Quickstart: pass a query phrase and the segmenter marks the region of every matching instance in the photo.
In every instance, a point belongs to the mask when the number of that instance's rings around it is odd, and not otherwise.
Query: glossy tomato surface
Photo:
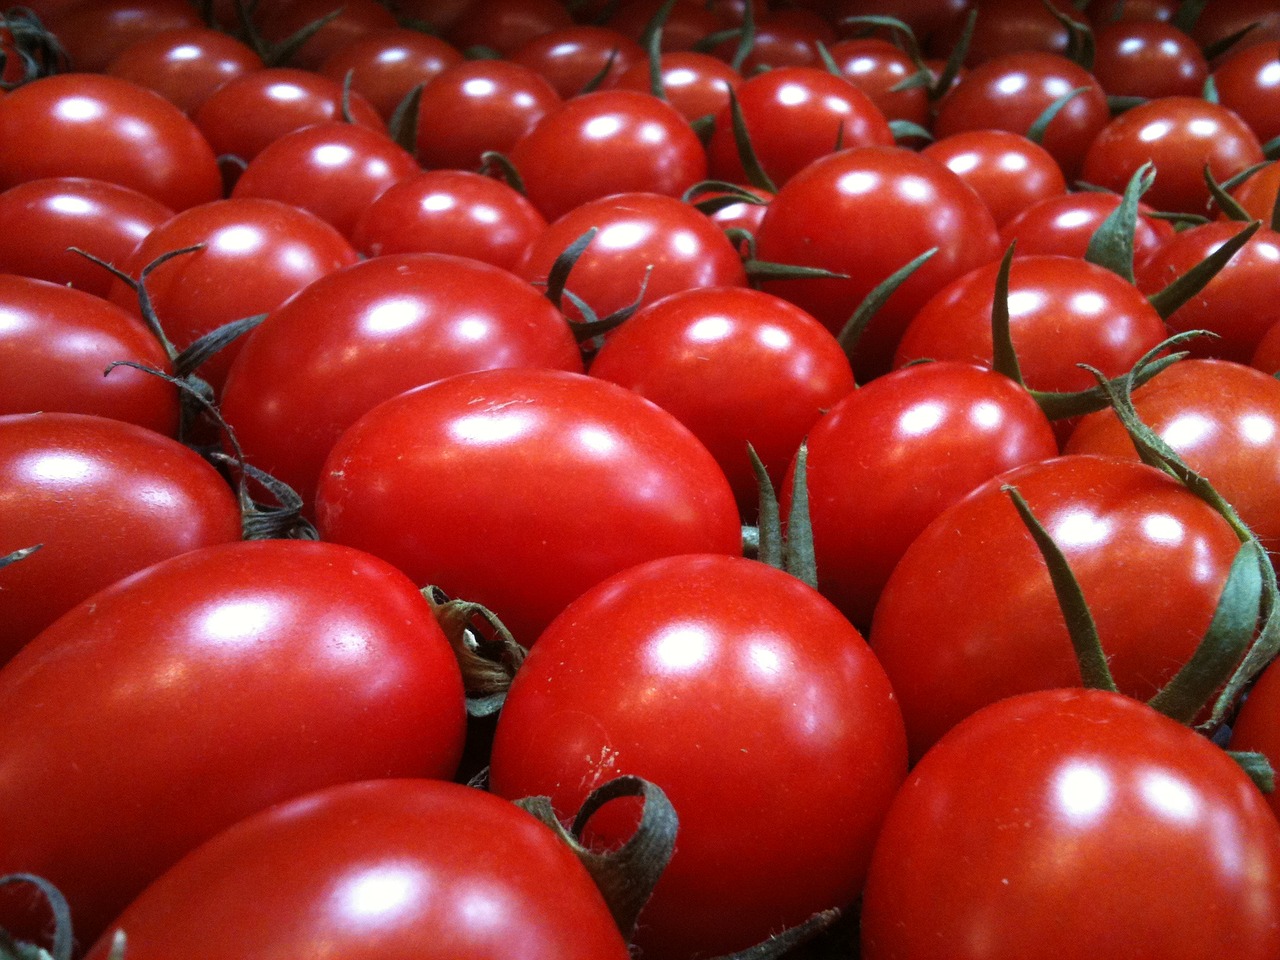
[[[360,93],[385,119],[389,119],[406,95],[419,83],[425,84],[445,69],[462,62],[463,55],[440,37],[409,28],[394,27],[368,32],[336,49],[327,57],[319,69],[320,73],[342,83],[350,71],[352,89]]]
[[[694,51],[675,51],[661,55],[660,66],[664,98],[689,121],[714,115],[727,105],[730,90],[736,89],[742,82],[742,76],[723,61],[711,55]],[[650,64],[647,58],[634,64],[617,79],[616,88],[651,93]]]
[[[1259,752],[1266,756],[1274,769],[1280,762],[1280,672],[1269,666],[1259,677],[1251,688],[1232,725],[1229,748],[1233,750]],[[1265,796],[1274,813],[1280,817],[1280,798],[1274,791]]]
[[[1005,249],[1015,241],[1019,255],[1043,254],[1085,257],[1092,237],[1101,225],[1118,207],[1122,199],[1120,194],[1101,191],[1077,191],[1041,200],[1025,209],[1004,224],[1000,231],[1000,244]],[[1150,216],[1151,208],[1142,203],[1133,238],[1135,264],[1143,262],[1166,240],[1175,235],[1174,227],[1167,221]]]
[[[999,228],[1032,204],[1067,193],[1067,185],[1057,161],[1045,149],[1023,135],[1001,130],[976,130],[957,133],[929,144],[920,153],[944,164],[983,198]]]
[[[493,789],[504,796],[548,795],[562,817],[575,810],[589,790],[618,774],[637,774],[663,787],[681,819],[675,854],[642,916],[636,942],[646,954],[676,960],[740,950],[829,906],[851,902],[857,896],[881,815],[905,773],[905,748],[898,709],[884,674],[857,631],[821,596],[791,576],[750,559],[720,556],[683,556],[659,560],[624,571],[582,596],[548,627],[517,675],[499,720],[491,771]],[[602,813],[592,825],[606,847],[625,838],[632,822]]]
[[[378,777],[451,777],[460,756],[464,722],[463,694],[456,660],[427,603],[405,576],[377,558],[334,544],[281,540],[238,543],[198,550],[155,565],[91,597],[50,627],[0,672],[0,741],[6,761],[0,776],[0,797],[9,815],[0,826],[0,870],[38,873],[57,885],[69,899],[79,936],[92,940],[142,889],[193,847],[251,813],[325,785]],[[30,901],[5,889],[0,909],[6,921],[31,909]]]
[[[547,828],[514,805],[476,789],[441,781],[393,779],[346,784],[311,793],[247,819],[205,843],[144,891],[111,928],[126,931],[130,958],[158,960],[179,953],[194,960],[263,960],[337,950],[349,960],[505,960],[514,956],[531,960],[627,960],[627,948],[593,881],[566,845]],[[110,932],[87,954],[91,959],[110,956]]]
[[[261,57],[248,45],[226,33],[202,25],[163,30],[136,40],[120,51],[105,68],[105,72],[155,91],[190,116],[223,83],[264,66]]]
[[[987,708],[956,729],[919,763],[891,808],[874,854],[862,909],[861,955],[868,960],[921,960],[945,956],[957,960],[1019,960],[1031,956],[1121,957],[1196,960],[1217,955],[1262,960],[1280,952],[1280,831],[1260,792],[1217,746],[1142,704],[1104,692],[1058,690],[1015,697]]]
[[[604,90],[615,87],[620,76],[633,65],[645,59],[645,52],[633,39],[611,28],[589,24],[581,24],[559,28],[532,38],[511,55],[511,60],[529,67],[548,80],[562,98],[568,99],[586,92],[588,88]]]

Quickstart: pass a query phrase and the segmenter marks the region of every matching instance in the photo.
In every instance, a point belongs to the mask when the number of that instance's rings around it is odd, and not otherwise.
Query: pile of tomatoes
[[[1262,0],[928,0],[583,0],[44,0],[0,14],[0,956],[74,958],[725,958],[1020,960],[1029,956],[1273,960],[1280,955],[1280,801],[1265,792],[1280,750],[1280,599],[1273,565],[1280,529],[1280,12]]]

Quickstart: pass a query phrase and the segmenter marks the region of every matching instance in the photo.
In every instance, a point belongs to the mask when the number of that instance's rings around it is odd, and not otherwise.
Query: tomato
[[[134,41],[118,53],[105,67],[105,72],[158,92],[190,117],[217,87],[230,80],[263,67],[262,59],[246,44],[223,32],[202,26],[164,30]]]
[[[758,485],[746,447],[751,444],[777,486],[807,431],[820,414],[855,388],[849,363],[833,334],[805,312],[772,295],[744,288],[702,288],[674,294],[644,308],[611,335],[591,363],[590,374],[630,388],[675,415],[707,446],[729,479],[743,517],[754,518],[758,504]]]
[[[545,367],[582,372],[582,358],[566,321],[545,297],[516,277],[492,266],[444,254],[386,255],[342,269],[316,281],[271,313],[244,345],[226,380],[221,411],[235,431],[248,460],[291,486],[310,504],[325,457],[344,430],[375,405],[408,389],[457,373],[500,367]]]
[[[203,248],[176,256],[153,270],[146,279],[147,292],[168,338],[180,349],[223,324],[271,310],[315,279],[358,260],[356,252],[337,230],[308,212],[277,201],[248,197],[217,201],[182,212],[154,230],[120,267],[136,280],[143,268],[165,253],[199,245]],[[234,342],[201,367],[198,373],[218,389],[240,343]],[[120,280],[113,282],[111,300],[139,314],[138,295]]]
[[[197,127],[180,110],[155,93],[118,78],[103,75],[60,74],[27,83],[0,100],[0,189],[40,178],[70,176],[94,178],[131,187],[178,211],[221,196],[221,179],[214,152]]]
[[[1238,0],[1229,4],[1208,4],[1198,17],[1191,31],[1192,35],[1203,47],[1207,47],[1234,35],[1247,28],[1251,28],[1246,42],[1250,44],[1266,41],[1280,41],[1280,13],[1270,0]]]
[[[250,72],[227,81],[208,97],[194,114],[194,120],[219,156],[233,156],[249,162],[266,146],[285,134],[316,123],[342,119],[342,83],[318,74],[294,68],[271,67]],[[353,90],[348,97],[351,116],[354,122],[384,133],[387,125],[374,108]]]
[[[432,170],[407,176],[386,189],[359,217],[351,238],[356,248],[369,257],[412,252],[447,253],[478,260],[511,270],[531,243],[548,227],[546,221],[525,197],[503,182],[474,172],[458,170]]]
[[[989,211],[976,194],[945,166],[904,149],[871,147],[847,150],[818,160],[786,183],[769,205],[757,236],[757,253],[762,260],[818,267],[846,275],[848,279],[801,279],[764,282],[763,288],[795,303],[838,332],[868,293],[893,273],[933,247],[939,248],[883,305],[860,340],[854,362],[855,373],[861,380],[885,371],[906,323],[933,293],[958,276],[998,258],[995,224]]]
[[[389,560],[421,584],[436,584],[450,595],[488,606],[527,645],[564,606],[595,583],[622,569],[655,557],[692,552],[739,553],[741,528],[731,489],[711,455],[674,417],[624,388],[578,374],[544,370],[492,370],[450,377],[399,395],[371,410],[343,434],[325,462],[316,494],[317,523],[322,537],[365,549]]]
[[[5,662],[54,620],[93,593],[160,560],[204,546],[240,539],[240,508],[223,478],[196,454],[170,438],[131,423],[86,414],[50,412],[0,416],[0,470],[6,495],[0,501],[0,556],[42,543],[40,550],[0,570],[0,664]]]
[[[662,54],[660,64],[665,99],[690,122],[720,112],[729,103],[729,91],[738,87],[743,79],[732,67],[710,54],[688,51],[675,51]],[[634,64],[617,78],[616,88],[651,93],[650,63],[647,58]]]
[[[1155,21],[1118,20],[1107,24],[1095,32],[1096,53],[1092,71],[1108,95],[1152,99],[1168,96],[1199,96],[1209,71],[1207,62],[1198,45],[1184,32],[1171,24]]]
[[[541,118],[561,103],[561,98],[544,78],[528,67],[502,60],[463,61],[440,72],[424,87],[421,96],[417,128],[417,157],[425,168],[475,170],[480,166],[483,152],[494,151],[507,154],[518,140],[534,127]]]
[[[1179,362],[1134,392],[1133,401],[1141,419],[1195,470],[1204,475],[1237,510],[1271,552],[1280,551],[1280,382],[1262,372],[1233,362],[1193,359]],[[1065,448],[1068,453],[1093,453],[1137,459],[1135,448],[1114,413],[1108,410],[1082,417]]]
[[[676,197],[707,176],[707,159],[701,142],[686,120],[674,107],[648,94],[627,90],[606,90],[574,97],[546,114],[536,125],[513,145],[510,158],[523,179],[527,198],[549,220],[553,220],[592,200],[619,193],[650,193]]]
[[[485,2],[473,2],[445,34],[446,39],[458,48],[464,50],[471,47],[480,47],[492,50],[507,58],[531,39],[554,30],[570,26],[572,22],[569,11],[556,0],[485,0]]]
[[[198,28],[202,26],[199,13],[183,0],[94,0],[94,2],[79,2],[58,12],[47,20],[47,24],[67,52],[75,70],[87,73],[100,73],[121,52],[133,43],[163,30]]]
[[[938,104],[933,132],[939,139],[962,131],[993,127],[1025,134],[1046,109],[1071,91],[1082,88],[1084,92],[1072,98],[1058,113],[1046,129],[1041,144],[1056,158],[1069,182],[1078,178],[1089,145],[1111,118],[1105,94],[1097,80],[1079,65],[1054,52],[1027,51],[1003,53],[969,70]],[[1125,173],[1120,190],[1129,176]]]
[[[488,960],[508,956],[514,945],[528,960],[627,960],[627,947],[590,876],[559,837],[519,808],[482,791],[447,782],[403,779],[358,782],[320,790],[251,817],[213,838],[151,885],[112,926],[126,932],[129,956],[141,960],[173,956],[175,949],[193,960],[237,956],[248,960],[307,955],[319,942],[353,960]],[[110,931],[87,955],[102,960],[110,955]]]
[[[886,374],[840,400],[809,430],[807,472],[810,511],[820,588],[856,625],[869,626],[877,598],[900,556],[935,516],[987,480],[1017,466],[1057,455],[1058,447],[1052,426],[1028,392],[1000,374],[966,363],[940,362],[917,365]],[[785,508],[792,494],[788,484],[783,500]]]
[[[1277,740],[1277,734],[1280,730],[1280,701],[1276,700],[1280,692],[1280,671],[1268,666],[1262,673],[1249,691],[1233,723],[1229,745],[1231,750],[1260,752],[1266,756],[1274,769],[1280,762],[1280,744]],[[1280,818],[1280,798],[1274,791],[1265,797],[1274,813]]]
[[[836,5],[833,17],[839,30],[845,35],[855,30],[859,33],[865,32],[865,25],[848,23],[848,18],[869,15],[886,15],[894,17],[910,26],[918,39],[923,42],[947,28],[958,18],[962,18],[970,0],[843,0]]]
[[[814,67],[784,67],[749,78],[737,88],[737,96],[754,151],[763,168],[775,184],[782,185],[811,162],[839,149],[876,146],[893,147],[894,140],[887,121],[870,97],[848,81]],[[706,149],[712,178],[745,183],[746,175],[738,155],[729,108],[725,108],[716,116],[715,129]]]
[[[1248,124],[1260,142],[1265,143],[1280,135],[1280,39],[1267,42],[1254,42],[1246,37],[1246,45],[1234,48],[1214,67],[1213,78],[1220,104],[1232,110]]]
[[[858,632],[817,593],[782,571],[743,558],[697,555],[662,559],[626,570],[583,595],[547,628],[516,675],[497,725],[491,765],[491,788],[502,796],[547,795],[562,816],[574,811],[587,791],[616,775],[635,773],[666,791],[681,821],[675,853],[642,916],[636,944],[647,955],[679,960],[740,950],[823,909],[851,903],[858,895],[881,816],[906,772],[901,716],[883,672]],[[593,831],[606,848],[625,838],[631,824],[624,815],[605,820],[603,810]]]
[[[841,40],[831,46],[829,52],[843,77],[868,95],[888,120],[905,120],[927,128],[930,120],[930,111],[927,90],[921,86],[899,86],[917,73],[916,65],[905,51],[887,40],[875,38]]]
[[[1042,147],[1022,135],[1007,131],[990,129],[959,132],[935,141],[924,148],[921,153],[944,164],[979,194],[991,211],[998,228],[1021,212],[1038,201],[1066,194],[1067,188],[1065,179],[1055,159]]]
[[[913,758],[918,758],[951,727],[989,702],[1021,692],[1080,685],[1079,669],[1049,578],[1038,551],[1002,485],[1015,485],[1067,558],[1093,614],[1117,687],[1130,696],[1149,698],[1188,659],[1209,624],[1239,543],[1220,515],[1176,481],[1150,466],[1120,459],[1075,454],[1022,466],[991,480],[935,518],[909,546],[887,581],[876,610],[870,640],[902,703]]]
[[[279,138],[260,151],[240,175],[231,194],[232,198],[257,197],[279,201],[311,212],[350,239],[361,215],[388,187],[420,171],[415,158],[384,133],[340,120],[309,125]]]
[[[597,89],[610,89],[616,86],[617,80],[629,67],[645,59],[645,53],[634,40],[613,29],[590,25],[574,25],[553,30],[533,38],[512,53],[510,59],[534,70],[548,80],[562,98],[568,99],[582,93],[589,83],[597,82]],[[597,80],[603,71],[604,77]]]
[[[276,43],[284,41],[301,29],[326,16],[331,16],[290,58],[291,65],[308,70],[316,70],[337,50],[376,31],[398,28],[396,15],[375,0],[278,0],[274,4],[257,7],[257,25],[266,40]]]
[[[389,119],[404,97],[417,85],[427,83],[444,70],[463,62],[462,53],[440,38],[414,29],[395,27],[368,32],[336,49],[324,60],[318,72],[342,83],[350,72],[352,89],[361,94],[385,119]]]
[[[1196,356],[1210,356],[1247,363],[1267,329],[1280,318],[1280,233],[1263,227],[1228,261],[1227,265],[1198,294],[1172,314],[1166,322],[1173,331],[1205,329],[1217,334],[1217,338],[1197,338],[1184,346]],[[1244,228],[1244,224],[1235,221],[1210,223],[1182,231],[1164,245],[1137,270],[1137,284],[1145,293],[1154,293],[1169,284]]]
[[[0,381],[6,385],[0,399],[0,415],[46,411],[90,414],[129,422],[172,436],[178,425],[178,397],[175,389],[159,378],[128,367],[119,367],[104,375],[109,364],[126,359],[166,373],[169,369],[169,360],[158,340],[134,316],[113,304],[85,292],[21,276],[0,273]]]
[[[26,181],[0,193],[0,220],[6,227],[0,234],[0,271],[41,279],[73,287],[98,296],[106,296],[112,284],[112,273],[69,249],[75,246],[108,263],[121,263],[151,231],[174,215],[174,211],[144,193],[106,181],[73,177],[57,177]]]
[[[706,215],[726,233],[736,229],[745,231],[753,236],[757,234],[773,196],[770,192],[756,188],[740,187],[755,197],[754,201],[743,199],[727,205]],[[700,194],[699,200],[715,198],[718,194],[714,192]]]
[[[787,67],[812,67],[822,69],[818,48],[819,43],[829,47],[837,38],[830,24],[815,12],[795,7],[768,10],[755,21],[754,42],[739,68],[743,76],[752,77],[759,73]],[[730,62],[737,52],[738,40],[734,38],[719,46],[716,53]]]
[[[1232,195],[1252,218],[1261,220],[1265,223],[1269,223],[1277,201],[1277,194],[1280,190],[1280,162],[1272,161],[1249,176],[1238,186],[1231,191]]]
[[[335,544],[280,540],[243,542],[197,550],[157,564],[92,596],[44,631],[0,672],[0,741],[6,761],[0,780],[0,801],[10,815],[0,827],[0,870],[35,872],[59,886],[71,905],[78,935],[90,941],[151,881],[198,844],[253,812],[323,786],[377,777],[451,777],[460,756],[464,722],[463,692],[455,658],[427,603],[403,574],[375,558]],[[0,910],[7,922],[24,903],[6,888]]]
[[[1082,191],[1047,198],[1030,206],[1005,223],[1000,230],[1000,244],[1005,248],[1016,240],[1018,253],[1024,255],[1060,255],[1084,258],[1093,235],[1106,218],[1114,212],[1121,202],[1120,194],[1098,191]],[[1174,227],[1167,221],[1150,216],[1151,208],[1141,203],[1134,236],[1134,259],[1137,264],[1143,262],[1166,240],[1175,235]]]
[[[674,0],[663,26],[660,47],[662,53],[693,51],[705,38],[731,25],[722,13],[707,6],[698,0]],[[664,5],[662,0],[625,0],[616,5],[607,22],[608,26],[638,40],[659,9]]]
[[[1186,960],[1217,956],[1254,960],[1275,957],[1280,948],[1280,831],[1261,794],[1235,764],[1212,743],[1140,703],[1099,691],[1060,690],[1015,697],[988,708],[956,729],[921,761],[892,805],[875,851],[862,907],[861,956],[868,960],[948,957],[957,960],[1010,960],[1036,956],[1145,957]]]
[[[1170,96],[1140,104],[1114,118],[1089,145],[1080,175],[1087,183],[1121,192],[1133,174],[1146,162],[1154,162],[1157,175],[1144,200],[1159,210],[1205,214],[1211,195],[1203,177],[1205,165],[1219,183],[1264,160],[1258,139],[1244,121],[1227,108],[1196,97]]]
[[[514,271],[535,284],[544,283],[558,255],[593,227],[599,230],[569,274],[567,289],[583,300],[601,317],[641,299],[643,305],[673,293],[697,287],[745,285],[746,278],[739,254],[717,225],[693,207],[671,197],[644,193],[626,193],[584,203],[557,220],[528,247]],[[564,309],[568,316],[578,317],[578,311],[566,299]]]

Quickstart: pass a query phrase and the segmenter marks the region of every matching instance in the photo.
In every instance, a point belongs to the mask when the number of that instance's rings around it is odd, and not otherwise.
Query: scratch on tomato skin
[[[607,745],[602,745],[598,757],[593,758],[590,754],[583,755],[589,767],[580,784],[580,788],[591,792],[613,777],[613,772],[617,766],[617,762],[620,752]]]

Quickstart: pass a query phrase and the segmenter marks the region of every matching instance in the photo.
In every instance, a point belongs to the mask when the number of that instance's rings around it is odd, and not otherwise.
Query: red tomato
[[[751,77],[770,70],[793,67],[813,67],[821,69],[821,60],[818,51],[819,42],[828,47],[837,40],[834,30],[826,20],[813,11],[794,7],[785,7],[766,11],[755,20],[754,42],[739,68],[743,76]],[[734,38],[720,45],[715,52],[729,61],[736,55],[738,40]]]
[[[330,17],[290,58],[291,65],[308,70],[316,70],[337,50],[376,31],[394,29],[398,26],[396,17],[386,6],[374,0],[277,0],[273,3],[257,7],[257,25],[266,40],[276,43],[284,41],[301,29],[324,17]]]
[[[664,23],[660,48],[662,53],[693,51],[705,38],[731,25],[722,13],[710,8],[698,0],[675,0]],[[610,27],[639,40],[653,17],[663,5],[663,0],[625,0],[617,4],[607,22]]]
[[[1280,135],[1280,40],[1255,42],[1246,37],[1245,45],[1234,48],[1217,65],[1212,75],[1220,103],[1237,113],[1251,128],[1260,142],[1265,143]]]
[[[222,196],[222,182],[214,152],[198,128],[180,110],[155,93],[113,76],[63,73],[27,83],[0,100],[0,189],[40,178],[74,176],[105,180],[135,189],[178,211]]]
[[[484,2],[473,2],[446,34],[446,39],[463,51],[472,46],[487,48],[507,57],[533,38],[554,30],[570,26],[572,22],[570,12],[557,0],[484,0]]]
[[[789,462],[818,416],[855,388],[848,360],[834,336],[804,311],[772,295],[744,288],[705,288],[676,293],[644,308],[611,335],[591,363],[590,374],[634,390],[676,416],[707,446],[729,479],[743,517],[755,517],[758,504],[758,484],[746,448],[750,443],[778,486]]]
[[[199,13],[183,0],[93,0],[93,2],[77,2],[49,17],[46,22],[67,52],[75,70],[87,73],[100,73],[124,50],[133,43],[165,30],[198,28],[202,26]]]
[[[616,86],[618,78],[632,65],[645,59],[645,53],[635,41],[614,29],[590,25],[574,25],[556,29],[533,38],[512,53],[510,59],[534,70],[548,80],[562,98],[568,99],[582,93],[589,83],[596,81],[599,89],[610,89]],[[595,80],[604,71],[603,80]]]
[[[1206,956],[1261,960],[1280,954],[1280,830],[1257,789],[1220,748],[1140,703],[1099,691],[1058,690],[1012,698],[988,708],[959,727],[924,758],[892,805],[875,851],[862,908],[861,956],[867,960],[939,957],[939,943],[953,960],[1023,960],[1030,956],[1158,957],[1162,960],[1203,960]]]
[[[0,672],[0,740],[6,760],[0,779],[0,801],[9,813],[0,828],[0,870],[34,872],[56,884],[70,903],[79,936],[91,941],[142,889],[196,845],[252,813],[323,786],[377,777],[451,777],[461,752],[465,710],[457,662],[427,603],[403,574],[375,558],[334,544],[275,539],[200,549],[159,563],[94,595],[44,631]],[[0,893],[0,912],[6,921],[31,909],[9,887]]]
[[[122,308],[82,291],[21,276],[0,274],[0,382],[5,386],[0,398],[0,415],[45,411],[88,414],[126,421],[165,434],[175,434],[178,423],[178,396],[174,387],[159,378],[128,367],[120,367],[105,375],[108,365],[123,360],[140,363],[162,372],[169,372],[169,360],[161,344],[143,324]]]
[[[338,120],[318,123],[284,135],[264,148],[239,175],[231,197],[257,197],[275,200],[309,211],[350,239],[362,214],[390,186],[420,171],[415,158],[383,132]]]
[[[1093,235],[1104,220],[1114,212],[1121,202],[1120,194],[1096,191],[1081,191],[1048,198],[1032,205],[1005,223],[1000,231],[1000,243],[1005,249],[1016,240],[1018,253],[1022,255],[1060,255],[1084,258]],[[1149,216],[1151,208],[1141,203],[1134,238],[1134,263],[1142,263],[1166,240],[1174,235],[1175,229],[1168,221]]]
[[[843,148],[879,146],[892,147],[894,142],[887,120],[869,96],[848,81],[814,67],[789,67],[766,71],[745,81],[737,89],[737,96],[754,151],[767,175],[780,186],[813,161]],[[706,149],[713,178],[738,183],[747,180],[738,153],[728,106],[716,116],[715,129]]]
[[[1259,677],[1248,693],[1233,723],[1229,745],[1230,750],[1259,752],[1266,756],[1274,769],[1280,765],[1280,710],[1280,670],[1269,666]],[[1265,796],[1274,813],[1280,818],[1280,796],[1273,792]]]
[[[727,205],[706,215],[725,232],[737,229],[746,231],[754,236],[758,233],[765,214],[774,195],[770,192],[757,188],[741,187],[755,197],[756,201],[741,200]],[[700,195],[699,200],[715,198],[717,194],[713,192]]]
[[[426,780],[379,780],[341,785],[312,793],[252,817],[213,838],[151,885],[122,915],[113,928],[126,931],[130,960],[158,960],[179,953],[194,960],[217,960],[232,955],[248,960],[308,955],[321,943],[350,960],[494,960],[517,951],[526,960],[627,960],[628,950],[593,880],[566,845],[548,829],[511,803],[457,784]],[[102,960],[110,955],[110,931],[87,955]]]
[[[227,34],[209,27],[197,26],[164,30],[137,40],[125,47],[105,68],[105,72],[155,91],[191,116],[210,94],[225,82],[263,67],[262,59],[251,47]]]
[[[955,174],[937,162],[898,148],[859,148],[822,158],[788,181],[770,203],[757,237],[757,253],[761,260],[818,267],[847,275],[849,279],[802,279],[766,282],[763,288],[797,304],[838,332],[870,291],[916,257],[937,246],[938,252],[913,274],[882,307],[859,342],[854,364],[857,376],[863,380],[886,370],[907,321],[937,290],[955,278],[999,257],[995,224],[985,204]]]
[[[676,197],[707,176],[707,158],[700,140],[682,115],[674,107],[646,93],[624,90],[608,90],[577,96],[547,113],[532,129],[515,143],[509,156],[522,178],[529,201],[549,220],[554,220],[587,202],[619,193],[650,193]]]
[[[1020,212],[1037,202],[1067,193],[1067,183],[1055,159],[1042,147],[1022,135],[1007,131],[986,129],[960,132],[935,141],[924,148],[920,153],[944,164],[979,194],[991,211],[997,227],[1001,227]]]
[[[536,125],[541,118],[561,103],[560,97],[546,80],[529,68],[503,60],[475,60],[463,62],[440,72],[422,91],[417,127],[417,157],[425,168],[475,170],[480,166],[483,152],[492,151],[508,154],[516,142]]]
[[[1140,104],[1115,117],[1088,146],[1080,176],[1090,184],[1121,192],[1131,177],[1144,163],[1153,162],[1158,173],[1149,191],[1144,195],[1146,202],[1159,210],[1205,214],[1211,197],[1203,176],[1206,165],[1219,183],[1264,160],[1258,138],[1241,118],[1227,108],[1196,97],[1170,96]]]
[[[26,181],[0,193],[0,222],[6,226],[0,234],[0,271],[71,286],[98,296],[107,296],[113,280],[111,272],[69,249],[75,246],[110,264],[122,263],[153,229],[173,217],[174,211],[146,194],[107,181],[73,177],[57,177]]]
[[[599,231],[577,262],[568,279],[567,289],[582,299],[601,317],[631,304],[643,293],[642,303],[651,303],[672,293],[697,287],[745,286],[746,278],[739,254],[717,225],[693,207],[671,197],[644,193],[628,193],[607,197],[581,205],[554,222],[530,245],[516,267],[516,273],[536,284],[544,283],[558,255],[594,226]],[[579,312],[565,301],[565,314],[575,318]]]
[[[1237,0],[1228,4],[1206,4],[1191,31],[1192,35],[1202,46],[1207,47],[1239,33],[1246,28],[1251,28],[1246,41],[1251,44],[1266,41],[1280,41],[1280,12],[1275,7],[1273,0]]]
[[[717,113],[729,103],[729,91],[738,87],[743,79],[732,67],[710,54],[688,51],[675,51],[661,55],[660,64],[665,99],[690,122]],[[616,88],[651,93],[650,63],[646,58],[634,64],[618,77]]]
[[[565,320],[546,298],[513,275],[487,264],[439,254],[384,255],[320,278],[271,313],[244,345],[226,381],[221,409],[251,463],[285,481],[310,504],[325,457],[344,430],[379,403],[413,387],[455,374],[499,367],[544,367],[582,372],[581,354]]]
[[[146,284],[154,308],[167,335],[180,349],[223,324],[272,310],[312,281],[336,269],[354,263],[359,256],[338,231],[309,212],[272,200],[241,198],[218,201],[184,211],[154,230],[120,267],[136,279],[143,268],[163,254],[201,244],[204,248],[174,257],[149,273]],[[218,389],[241,342],[234,342],[199,369],[199,373]],[[139,314],[138,296],[119,279],[113,283],[111,300]]]
[[[208,545],[239,540],[241,529],[240,507],[224,479],[195,453],[166,436],[129,423],[90,415],[50,412],[0,417],[0,476],[5,494],[0,500],[0,556],[42,543],[43,547],[27,558],[0,569],[0,663],[4,663],[48,625],[91,594],[158,561]]]
[[[869,626],[876,599],[901,555],[931,520],[980,484],[1016,466],[1055,456],[1059,450],[1053,428],[1030,394],[1000,374],[967,363],[941,362],[916,365],[884,375],[841,399],[809,430],[807,471],[810,511],[820,588],[856,625]],[[784,490],[784,509],[792,491]]]
[[[417,85],[427,83],[444,70],[463,62],[462,53],[440,38],[414,29],[396,27],[368,32],[334,50],[318,69],[320,73],[342,83],[350,72],[352,89],[361,94],[385,119],[389,119],[404,97]]]
[[[531,644],[548,622],[575,597],[614,572],[655,557],[694,552],[738,553],[741,527],[731,489],[711,455],[674,417],[624,388],[578,374],[543,370],[492,370],[451,377],[399,395],[370,411],[343,434],[324,465],[316,496],[317,523],[323,537],[366,549],[394,563],[421,584],[436,584],[451,596],[482,603],[498,615],[521,643]]]
[[[890,41],[876,38],[841,40],[831,46],[829,52],[843,77],[867,94],[888,120],[904,120],[927,127],[931,119],[927,90],[921,86],[899,86],[917,73],[916,65],[908,54]]]
[[[1118,20],[1104,25],[1095,32],[1096,53],[1092,71],[1108,95],[1125,97],[1133,96],[1151,99],[1168,96],[1199,96],[1209,71],[1207,62],[1198,45],[1184,32],[1171,24],[1155,21]]]
[[[1280,190],[1280,162],[1273,161],[1249,176],[1231,192],[1234,197],[1252,218],[1269,222],[1277,201],[1277,194]]]
[[[498,722],[490,776],[494,791],[504,796],[547,795],[562,816],[573,812],[589,790],[616,775],[632,773],[653,781],[666,792],[681,819],[675,854],[642,915],[636,942],[645,955],[680,960],[743,949],[822,910],[856,899],[881,817],[906,772],[901,718],[885,676],[858,632],[820,595],[789,575],[750,559],[706,555],[667,558],[626,570],[580,597],[544,632],[516,676]],[[607,848],[625,838],[632,822],[624,816],[604,818],[592,829]]]
[[[1195,359],[1179,362],[1134,392],[1133,399],[1140,418],[1195,470],[1203,474],[1237,510],[1271,552],[1280,551],[1280,381],[1259,371],[1233,362]],[[1106,410],[1081,418],[1066,447],[1068,453],[1092,453],[1137,459],[1135,448],[1112,410]]]
[[[969,65],[978,65],[1008,54],[1048,52],[1057,55],[1064,53],[1069,41],[1068,31],[1049,6],[1078,20],[1083,16],[1069,0],[1050,0],[1049,4],[1034,0],[983,0],[968,49],[965,62]],[[943,28],[932,38],[930,51],[946,57],[957,41],[965,19],[961,11],[949,19]]]
[[[1078,666],[1043,560],[1002,485],[1015,485],[1067,558],[1093,614],[1117,687],[1130,696],[1149,698],[1188,659],[1209,624],[1239,543],[1223,518],[1181,484],[1152,467],[1122,459],[1078,455],[1057,458],[1016,468],[988,482],[935,518],[906,550],[883,590],[869,638],[902,703],[913,758],[918,758],[950,728],[986,704],[1019,693],[1081,684]]]

